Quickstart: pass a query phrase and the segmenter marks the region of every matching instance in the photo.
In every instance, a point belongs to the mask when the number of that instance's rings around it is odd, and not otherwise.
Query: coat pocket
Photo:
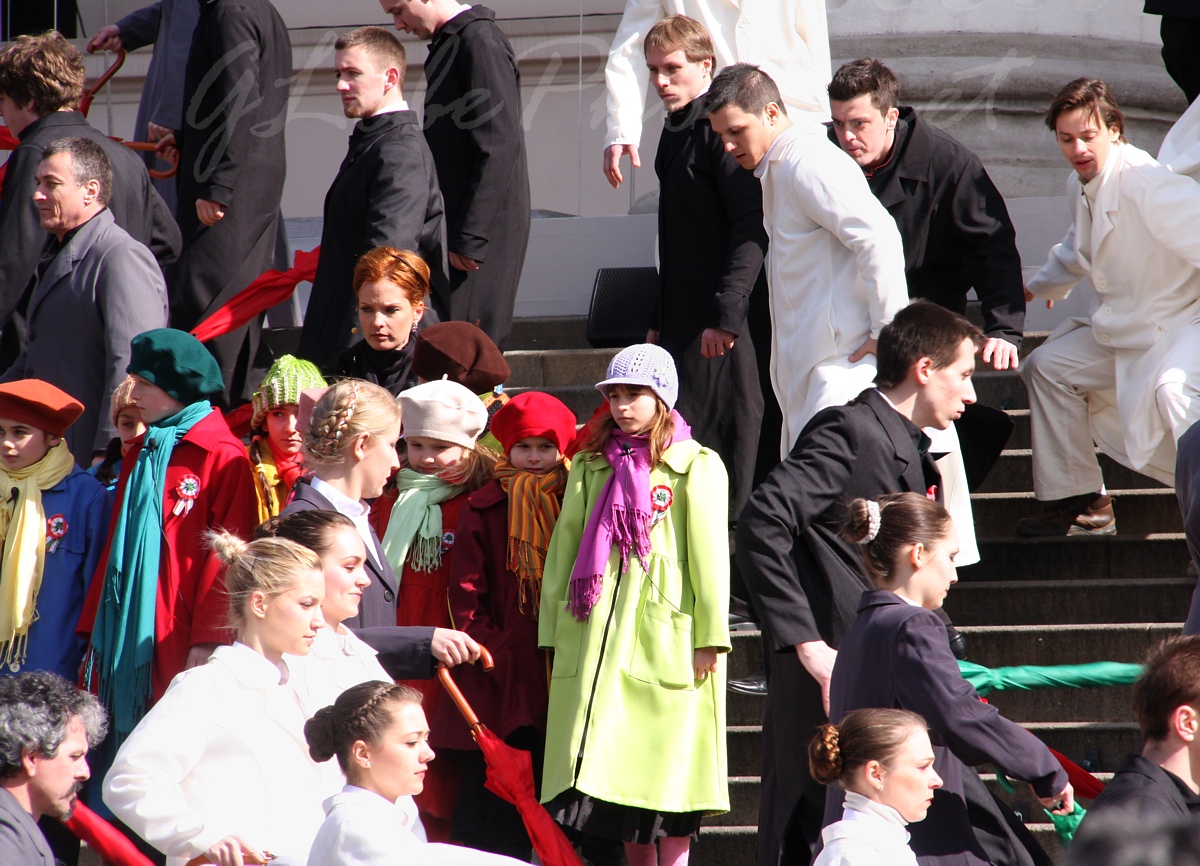
[[[642,681],[670,688],[690,688],[694,686],[694,660],[692,630],[693,617],[666,605],[646,599],[639,622],[637,637],[630,669],[630,676]]]
[[[551,679],[576,677],[578,668],[578,664],[586,623],[581,623],[568,611],[563,611],[558,617],[555,628],[554,641],[554,653],[551,674]]]

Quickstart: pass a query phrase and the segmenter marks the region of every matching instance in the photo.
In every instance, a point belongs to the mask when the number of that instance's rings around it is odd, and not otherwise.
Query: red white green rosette
[[[177,516],[189,513],[200,493],[201,485],[200,480],[195,474],[187,474],[181,478],[177,486],[177,493],[179,498],[172,513]]]

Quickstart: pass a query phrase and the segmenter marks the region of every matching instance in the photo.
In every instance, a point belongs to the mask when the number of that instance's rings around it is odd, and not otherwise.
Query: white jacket
[[[377,652],[348,629],[344,634],[338,634],[331,628],[319,629],[307,657],[288,657],[287,661],[294,674],[288,682],[301,698],[307,716],[311,717],[321,708],[331,705],[341,693],[352,686],[371,681],[393,682],[377,659]]]
[[[309,866],[446,866],[529,866],[522,861],[461,846],[425,843],[412,833],[415,812],[364,789],[346,784],[341,792],[328,799],[324,805],[327,815],[314,840],[308,862]]]
[[[772,382],[783,413],[781,456],[785,457],[806,423],[822,408],[847,403],[873,382],[876,367],[873,354],[851,366],[847,358],[870,337],[877,338],[880,331],[908,301],[902,240],[894,220],[870,190],[861,168],[836,145],[829,141],[823,126],[796,123],[776,139],[755,172],[762,182],[764,222],[771,243],[766,260],[773,339],[771,366]]]
[[[1098,343],[1115,351],[1117,392],[1090,401],[1093,437],[1106,453],[1131,468],[1169,484],[1173,483],[1175,444],[1156,407],[1155,390],[1163,384],[1183,382],[1200,383],[1200,236],[1200,183],[1156,162],[1149,154],[1129,144],[1117,144],[1111,151],[1090,212],[1076,172],[1072,172],[1067,185],[1068,202],[1076,219],[1061,243],[1052,248],[1047,262],[1028,283],[1029,292],[1044,299],[1063,299],[1082,278],[1089,278],[1098,296],[1090,319],[1071,319],[1061,325],[1049,339],[1089,325]]]
[[[628,0],[611,47],[606,69],[608,127],[604,145],[640,143],[649,75],[644,59],[643,42],[650,27],[667,16],[681,14],[699,21],[711,33],[718,70],[739,61],[758,64],[775,80],[787,108],[797,121],[807,111],[818,121],[829,118],[827,86],[832,76],[825,0]]]
[[[343,785],[337,765],[317,765],[310,759],[302,731],[306,716],[293,689],[280,683],[280,670],[246,646],[219,647],[205,665],[181,673],[122,745],[104,782],[103,799],[121,821],[168,857],[171,866],[181,866],[227,835],[238,835],[251,846],[278,855],[277,866],[303,866],[323,815],[322,802]]]
[[[905,828],[905,822],[895,809],[874,802],[856,793],[847,792],[842,820],[822,829],[823,848],[812,866],[917,866],[917,859],[908,844],[909,835]]]

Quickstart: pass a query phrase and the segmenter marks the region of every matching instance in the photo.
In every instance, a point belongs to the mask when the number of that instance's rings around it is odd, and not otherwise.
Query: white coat
[[[352,686],[371,681],[393,682],[378,660],[376,651],[348,629],[344,634],[335,633],[332,628],[323,628],[318,631],[307,656],[300,658],[288,657],[288,663],[294,674],[288,682],[300,697],[307,716],[311,717],[321,708],[332,705],[341,693]]]
[[[412,831],[415,812],[362,788],[346,785],[341,792],[329,798],[324,804],[327,815],[314,840],[308,862],[309,866],[392,866],[397,863],[409,866],[529,866],[521,861],[495,854],[455,845],[424,843]]]
[[[771,381],[783,412],[781,456],[785,458],[806,423],[822,408],[846,403],[872,384],[876,368],[873,354],[852,365],[847,358],[869,338],[877,338],[881,330],[909,301],[905,276],[903,243],[895,222],[871,191],[860,167],[827,138],[824,127],[797,123],[779,135],[755,171],[762,183],[764,224],[770,238],[767,265],[772,331]]]
[[[669,15],[685,15],[700,22],[712,37],[718,70],[739,61],[760,65],[776,83],[787,108],[799,121],[801,113],[812,112],[818,121],[829,118],[827,87],[832,74],[825,0],[627,0],[612,44],[605,72],[607,91],[607,130],[605,146],[618,143],[636,145],[640,142],[649,74],[645,62],[643,44],[649,28]]]
[[[239,835],[248,845],[277,854],[276,866],[303,866],[323,815],[322,802],[343,785],[336,765],[316,765],[309,756],[303,734],[305,715],[293,689],[280,683],[280,672],[272,663],[245,646],[220,646],[205,665],[180,673],[119,750],[104,783],[103,800],[138,835],[167,855],[170,866],[182,866],[228,835]]]
[[[1156,390],[1164,384],[1200,383],[1200,234],[1194,228],[1200,221],[1200,185],[1154,160],[1149,154],[1126,143],[1113,146],[1090,213],[1075,171],[1067,182],[1068,201],[1075,218],[1063,241],[1052,248],[1047,262],[1028,283],[1028,290],[1040,299],[1063,299],[1081,279],[1090,278],[1097,297],[1090,319],[1067,319],[1049,339],[1089,325],[1097,342],[1115,352],[1116,390],[1088,395],[1092,435],[1101,449],[1123,464],[1169,485],[1174,481],[1175,442],[1156,405]]]
[[[823,848],[812,866],[917,866],[918,861],[908,844],[909,835],[897,810],[872,802],[858,793],[847,792],[842,820],[822,829]]]

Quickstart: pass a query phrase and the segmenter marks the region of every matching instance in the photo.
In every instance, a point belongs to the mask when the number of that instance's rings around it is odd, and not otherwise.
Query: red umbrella
[[[101,857],[104,862],[115,866],[153,866],[152,861],[145,857],[127,837],[81,802],[76,802],[72,817],[63,822],[72,833],[84,842]]]
[[[312,281],[315,277],[320,250],[319,246],[311,251],[296,251],[293,267],[286,271],[268,270],[198,325],[190,333],[203,343],[230,332],[246,324],[260,313],[291,297],[299,282]]]
[[[451,698],[468,724],[472,734],[484,757],[487,768],[486,788],[516,806],[535,850],[544,866],[582,866],[582,861],[560,827],[538,801],[535,791],[534,774],[530,753],[507,745],[483,725],[460,691],[446,666],[439,664],[438,674],[446,694]],[[493,667],[492,656],[481,647],[481,661],[485,672]]]
[[[1081,796],[1089,800],[1094,799],[1106,787],[1093,774],[1084,769],[1056,750],[1050,748],[1050,751],[1067,772],[1069,780],[1076,796]]]
[[[0,150],[14,150],[19,144],[19,140],[8,131],[7,127],[0,127]],[[0,186],[3,182],[7,167],[7,163],[0,165]]]

